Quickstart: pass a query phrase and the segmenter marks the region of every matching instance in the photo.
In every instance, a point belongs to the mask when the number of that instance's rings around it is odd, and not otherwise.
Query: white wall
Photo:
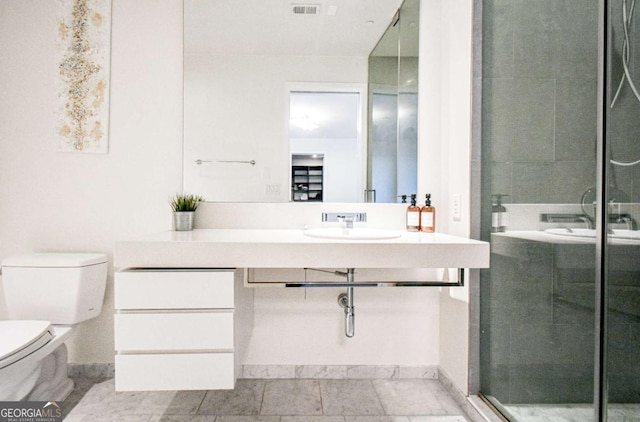
[[[36,251],[81,251],[104,252],[111,256],[115,240],[138,234],[169,229],[171,225],[168,197],[181,189],[182,167],[182,0],[164,0],[161,8],[155,0],[113,0],[112,33],[110,142],[109,153],[104,155],[57,153],[56,148],[54,111],[57,105],[55,82],[58,67],[54,60],[57,2],[46,0],[1,0],[0,5],[0,79],[2,85],[0,99],[0,260],[14,254]],[[112,272],[111,268],[103,311],[100,318],[81,324],[70,344],[70,361],[80,363],[113,362],[113,312]],[[1,297],[0,318],[6,318],[4,301]]]
[[[113,0],[110,147],[107,155],[80,155],[56,153],[54,134],[55,84],[56,67],[54,62],[56,1],[44,0],[1,0],[0,5],[0,79],[2,86],[0,101],[0,259],[16,253],[47,250],[112,252],[114,240],[171,228],[167,198],[182,188],[182,0],[165,0],[161,7],[154,0]],[[466,92],[465,81],[470,68],[465,51],[470,49],[470,1],[423,0],[422,18],[429,22],[421,36],[421,58],[420,141],[420,197],[431,191],[438,211],[438,231],[464,234],[468,228],[468,140],[465,130],[470,94]],[[466,302],[450,298],[445,290],[440,298],[442,310],[440,319],[435,290],[425,290],[413,299],[400,289],[383,298],[384,288],[371,295],[364,293],[357,295],[357,335],[348,358],[325,355],[327,361],[373,363],[440,364],[462,390],[466,386]],[[247,359],[249,363],[319,362],[318,348],[308,348],[309,356],[277,353],[269,328],[292,321],[303,329],[307,326],[297,316],[306,314],[308,305],[324,314],[323,333],[339,351],[343,340],[336,326],[342,317],[332,294],[317,292],[302,298],[303,291],[259,292],[256,303],[257,334]],[[70,345],[70,361],[80,363],[113,362],[112,274],[110,278],[103,313],[98,319],[82,324]],[[449,196],[454,191],[463,194],[463,220],[458,225],[447,220]],[[406,329],[402,342],[393,334],[373,343],[376,329]],[[6,317],[4,306],[0,304],[0,318]],[[269,121],[262,120],[254,125],[258,129]],[[397,308],[408,304],[407,315]],[[292,304],[286,301],[288,295],[294,295]],[[363,349],[360,341],[371,342]],[[284,305],[293,306],[288,314]],[[394,325],[405,320],[409,325]]]
[[[344,312],[337,302],[337,296],[346,289],[318,288],[303,289],[267,288],[257,288],[255,294],[255,326],[245,364],[310,365],[379,365],[438,366],[438,300],[437,291],[423,288],[356,288],[354,293],[355,313],[355,336],[350,339],[344,336]]]
[[[202,194],[206,199],[214,201],[285,202],[289,200],[289,172],[290,152],[288,135],[288,100],[287,83],[367,83],[367,57],[261,56],[209,56],[189,55],[185,60],[185,190]],[[193,163],[197,158],[217,160],[256,160],[256,165],[212,163],[199,166]]]
[[[419,186],[420,192],[433,192],[433,203],[437,208],[437,231],[467,237],[470,233],[469,209],[470,195],[471,106],[472,0],[421,0],[420,81],[421,93],[419,106],[421,118],[419,127],[420,133],[419,167],[422,172]],[[461,288],[442,289],[440,297],[440,369],[447,373],[459,390],[466,394],[468,390],[469,294],[468,286]],[[454,221],[451,211],[451,203],[455,194],[462,195],[461,221]]]

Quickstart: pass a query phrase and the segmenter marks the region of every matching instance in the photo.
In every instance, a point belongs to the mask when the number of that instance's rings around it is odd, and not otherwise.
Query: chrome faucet
[[[621,223],[625,223],[627,225],[627,229],[630,230],[637,230],[637,225],[635,220],[631,217],[627,215],[625,215],[620,218],[619,219]]]
[[[345,228],[353,228],[353,222],[367,222],[367,212],[323,212],[321,216],[321,222],[338,222],[346,224],[348,226]]]
[[[348,229],[353,229],[354,227],[354,216],[344,215],[346,216],[338,216],[338,221],[343,224],[343,228]]]
[[[584,223],[587,229],[592,229],[595,227],[594,223],[592,219],[589,215],[585,214],[563,213],[542,213],[540,216],[540,221],[544,223],[562,224],[563,225],[579,223]]]

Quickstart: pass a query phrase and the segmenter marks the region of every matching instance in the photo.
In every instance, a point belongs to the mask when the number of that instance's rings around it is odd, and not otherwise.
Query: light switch
[[[454,194],[452,197],[452,215],[453,221],[461,221],[462,213],[462,205],[461,200],[462,202],[461,194]]]

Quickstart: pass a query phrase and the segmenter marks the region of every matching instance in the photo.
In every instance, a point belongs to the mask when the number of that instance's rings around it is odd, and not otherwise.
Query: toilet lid
[[[29,320],[6,320],[0,322],[0,369],[21,359],[46,344],[53,336],[51,325],[49,321]]]
[[[109,260],[105,254],[95,253],[29,253],[27,254],[14,256],[6,258],[2,262],[2,267],[43,267],[54,268],[81,267],[105,263]]]

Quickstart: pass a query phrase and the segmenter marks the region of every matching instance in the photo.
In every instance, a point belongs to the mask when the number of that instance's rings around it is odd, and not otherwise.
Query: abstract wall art
[[[111,0],[58,0],[57,40],[56,45],[57,83],[59,103],[56,122],[57,122],[58,151],[71,152],[108,153],[110,74],[111,16]]]

